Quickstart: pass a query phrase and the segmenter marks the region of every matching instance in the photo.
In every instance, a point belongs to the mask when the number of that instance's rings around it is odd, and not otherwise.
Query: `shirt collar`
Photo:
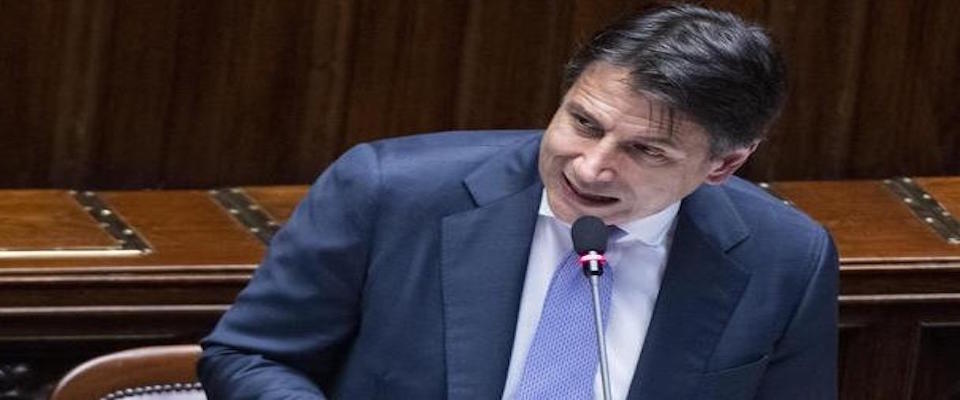
[[[618,228],[626,233],[615,241],[618,243],[637,241],[649,246],[655,246],[663,244],[668,232],[674,221],[679,209],[680,202],[678,201],[669,205],[662,210],[652,215],[617,225]],[[562,224],[569,229],[569,224],[557,219],[549,205],[546,190],[544,188],[541,198],[539,210],[539,215],[548,217]]]

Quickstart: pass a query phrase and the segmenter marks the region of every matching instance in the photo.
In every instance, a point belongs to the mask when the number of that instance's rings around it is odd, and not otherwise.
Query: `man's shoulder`
[[[411,135],[384,139],[368,143],[384,155],[400,154],[404,156],[413,156],[440,157],[452,155],[451,151],[471,151],[483,153],[514,145],[537,137],[543,131],[539,130],[465,130],[461,131],[449,131]]]
[[[459,185],[461,180],[489,161],[498,157],[530,153],[539,147],[532,143],[539,139],[541,131],[535,130],[498,130],[494,131],[452,131],[414,135],[381,140],[365,144],[373,150],[379,162],[379,170],[386,184],[405,186],[427,180],[431,186],[446,180],[454,181]]]
[[[522,171],[511,176],[517,180],[513,184],[528,182],[531,175],[536,175],[536,157],[541,130],[504,130],[500,131],[455,131],[423,134],[386,139],[360,144],[347,151],[325,174],[348,176],[350,181],[337,187],[351,187],[350,182],[363,182],[377,193],[377,198],[387,200],[381,204],[399,210],[408,208],[425,209],[440,212],[466,204],[473,204],[464,181],[482,171]],[[509,186],[511,182],[504,181],[497,184]]]
[[[776,197],[770,192],[747,180],[737,177],[733,177],[721,186],[726,195],[730,198],[743,219],[750,225],[756,228],[764,227],[771,228],[778,228],[796,233],[798,231],[821,231],[821,225],[815,221],[803,212],[792,205]]]
[[[529,152],[538,148],[534,142],[538,140],[542,131],[538,130],[482,130],[478,131],[450,131],[420,134],[383,139],[359,144],[346,151],[328,170],[336,170],[347,171],[361,179],[372,179],[376,175],[377,180],[385,184],[402,186],[425,180],[436,182],[451,179],[458,181],[478,167],[499,154],[508,153],[512,150],[520,152]]]
[[[747,238],[730,253],[748,265],[759,261],[766,268],[781,262],[797,273],[804,268],[796,269],[796,260],[818,258],[830,240],[829,235],[822,225],[797,208],[784,202],[767,191],[748,181],[738,178],[733,178],[720,187],[732,204],[748,232]]]

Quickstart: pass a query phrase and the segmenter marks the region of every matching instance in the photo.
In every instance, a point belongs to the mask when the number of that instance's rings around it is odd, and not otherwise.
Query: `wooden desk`
[[[255,187],[217,191],[140,191],[80,193],[61,191],[0,191],[0,249],[0,290],[0,394],[15,389],[24,399],[43,392],[69,368],[93,356],[134,346],[194,342],[207,333],[249,278],[266,249],[264,240],[287,219],[307,187]],[[844,399],[944,399],[960,395],[960,269],[960,244],[953,244],[913,211],[894,181],[847,181],[839,182],[775,182],[767,188],[824,224],[835,237],[841,256],[841,392]],[[949,211],[960,211],[960,178],[923,178],[912,181]],[[147,247],[140,250],[130,244],[139,242]]]
[[[843,181],[839,182],[783,182],[770,185],[773,191],[791,202],[827,227],[835,239],[841,256],[840,321],[840,375],[841,397],[845,399],[953,399],[960,395],[960,244],[953,244],[912,212],[911,208],[891,185],[896,182],[866,181]],[[914,182],[950,211],[960,212],[960,178],[918,178]]]
[[[0,251],[0,395],[12,388],[27,398],[34,392],[45,392],[68,369],[86,359],[115,350],[151,344],[191,343],[206,335],[250,277],[264,253],[265,245],[208,191],[145,191],[101,192],[93,194],[149,246],[146,252],[127,252],[76,199],[85,193],[72,194],[66,191],[0,191],[0,247],[9,251]],[[275,223],[282,224],[306,191],[306,187],[250,188],[241,192]],[[70,256],[57,257],[58,251]]]

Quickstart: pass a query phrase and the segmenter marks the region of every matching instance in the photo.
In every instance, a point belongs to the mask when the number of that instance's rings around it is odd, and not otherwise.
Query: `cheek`
[[[541,152],[538,163],[538,166],[543,177],[545,183],[549,183],[550,177],[562,170],[564,163],[564,158],[562,151],[551,138],[545,137],[541,148]]]
[[[567,155],[574,152],[583,144],[581,141],[581,137],[568,128],[560,126],[554,129],[545,139],[549,147],[558,155]]]
[[[545,163],[544,167],[555,169],[562,169],[572,158],[576,157],[576,147],[571,145],[569,141],[553,139],[545,143],[543,150],[546,151],[544,159]]]
[[[628,181],[623,182],[631,188],[630,192],[634,196],[633,201],[648,202],[659,198],[672,196],[674,189],[671,184],[676,184],[680,178],[641,168],[632,171]]]

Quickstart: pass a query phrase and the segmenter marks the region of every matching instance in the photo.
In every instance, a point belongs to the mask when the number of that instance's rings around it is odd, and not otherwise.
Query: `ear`
[[[705,183],[713,185],[722,184],[747,161],[749,157],[758,147],[760,141],[754,141],[750,146],[735,149],[724,154],[713,160],[711,169],[705,178]]]

